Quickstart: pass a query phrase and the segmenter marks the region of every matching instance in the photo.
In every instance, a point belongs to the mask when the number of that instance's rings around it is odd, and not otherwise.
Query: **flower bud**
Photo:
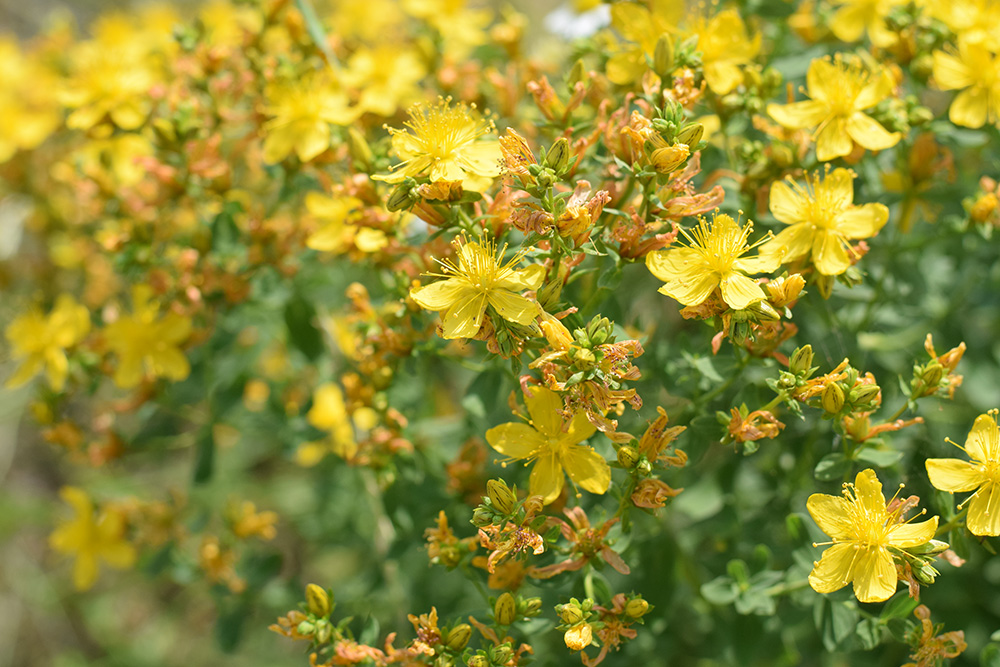
[[[505,515],[509,515],[513,512],[516,498],[504,480],[500,479],[491,479],[486,482],[488,496],[494,509]]]
[[[934,583],[936,577],[939,573],[936,569],[927,562],[923,562],[912,567],[912,571],[915,579],[922,585],[930,585]]]
[[[944,369],[942,365],[936,361],[932,361],[925,367],[920,379],[924,386],[930,388],[936,388],[939,384],[944,374]]]
[[[843,408],[845,401],[845,395],[843,390],[839,384],[835,382],[830,382],[824,389],[821,396],[821,404],[824,410],[829,414],[834,415],[839,413]]]
[[[564,641],[569,649],[575,651],[581,651],[589,646],[593,640],[592,627],[588,623],[584,623],[570,628],[564,633]]]
[[[307,636],[311,636],[315,632],[315,628],[314,624],[308,621],[302,621],[297,625],[296,631],[301,635]]]
[[[514,656],[514,652],[509,644],[502,644],[502,645],[495,647],[492,652],[494,664],[501,665],[507,664]]]
[[[582,82],[586,83],[588,79],[588,73],[582,59],[577,59],[572,68],[567,78],[568,87],[571,93],[577,82]]]
[[[523,608],[521,612],[522,615],[531,617],[536,616],[540,613],[542,605],[542,600],[538,597],[532,597],[523,601]]]
[[[905,550],[913,554],[928,555],[935,555],[945,551],[951,546],[946,542],[934,539],[920,545]]]
[[[410,208],[419,199],[414,194],[411,187],[405,183],[401,183],[395,187],[391,193],[386,203],[387,211],[394,212]]]
[[[565,137],[561,137],[550,147],[545,157],[545,165],[553,170],[556,174],[560,174],[566,169],[569,164],[571,153],[568,141]]]
[[[689,148],[686,144],[680,143],[672,146],[655,149],[650,156],[650,162],[657,172],[661,174],[668,174],[674,172],[686,162],[690,154]]]
[[[462,623],[451,629],[447,635],[444,644],[450,649],[456,651],[460,651],[464,649],[468,643],[472,633],[472,627],[468,624]]]
[[[880,392],[880,388],[878,385],[866,384],[855,387],[851,390],[849,395],[851,405],[858,407],[864,407],[876,400]]]
[[[483,527],[492,524],[494,519],[494,512],[487,508],[483,507],[477,507],[474,511],[471,523],[478,527]]]
[[[497,598],[494,609],[494,618],[499,625],[509,626],[516,620],[516,602],[513,595],[509,592],[505,592]]]
[[[771,304],[766,301],[761,300],[751,304],[746,308],[756,317],[758,321],[776,321],[780,320],[780,315]]]
[[[798,375],[807,372],[811,368],[814,355],[811,345],[808,344],[798,348],[793,352],[789,362],[789,371],[793,374]]]
[[[470,658],[467,663],[468,667],[490,667],[490,662],[485,656],[481,655],[477,655]]]
[[[312,614],[318,617],[325,617],[330,614],[332,606],[327,591],[315,584],[307,584],[305,592],[308,610]]]
[[[358,164],[366,171],[371,167],[374,157],[369,145],[361,133],[354,126],[350,126],[348,130],[349,148],[351,155]]]
[[[658,39],[654,49],[653,68],[655,73],[662,78],[670,77],[674,68],[674,44],[670,34],[665,31]]]
[[[681,129],[676,136],[677,141],[688,146],[691,150],[695,150],[697,146],[701,141],[704,135],[704,126],[700,123],[693,123]]]
[[[640,457],[639,451],[629,445],[624,445],[618,449],[617,456],[618,462],[627,470],[632,470],[638,462]]]
[[[647,601],[641,598],[634,598],[625,605],[625,614],[632,618],[640,618],[648,612],[650,607]]]
[[[584,617],[581,608],[574,604],[566,604],[561,606],[559,613],[561,620],[568,625],[574,625],[582,621]]]

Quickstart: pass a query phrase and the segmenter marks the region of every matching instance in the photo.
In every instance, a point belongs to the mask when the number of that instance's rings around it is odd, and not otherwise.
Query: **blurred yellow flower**
[[[935,51],[933,55],[933,75],[935,84],[942,90],[963,90],[955,98],[949,108],[949,118],[954,124],[976,129],[987,123],[996,124],[1000,121],[1000,57],[982,44],[959,39],[957,52]]]
[[[134,44],[122,45],[108,45],[96,40],[79,44],[70,58],[71,74],[61,94],[63,104],[73,110],[66,120],[66,125],[72,129],[88,130],[107,118],[120,128],[133,131],[143,125],[152,108],[152,100],[149,93],[156,80],[155,72],[148,55],[137,50]]]
[[[190,373],[190,367],[187,359],[179,347],[190,335],[192,326],[189,318],[170,312],[159,318],[160,304],[152,299],[153,291],[149,285],[140,284],[132,288],[133,315],[123,315],[106,327],[103,333],[107,347],[118,356],[118,363],[113,377],[114,383],[123,388],[136,387],[147,374],[152,378],[163,377],[175,381],[183,380]]]
[[[723,300],[734,310],[741,310],[767,297],[760,286],[745,274],[770,273],[780,264],[780,259],[772,255],[761,255],[743,258],[746,253],[764,241],[748,244],[748,238],[752,230],[752,222],[741,227],[730,215],[716,214],[711,222],[703,218],[695,228],[681,230],[689,243],[680,247],[654,251],[646,255],[646,265],[652,274],[666,283],[658,291],[688,306],[695,306],[705,301],[716,289],[720,289]]]
[[[318,429],[329,432],[329,437],[324,441],[305,443],[299,446],[295,453],[295,459],[298,464],[304,466],[312,466],[318,463],[327,453],[331,452],[344,459],[350,460],[358,450],[351,419],[345,404],[343,394],[339,386],[333,383],[326,383],[317,388],[313,397],[313,404],[307,415],[308,423]]]
[[[0,118],[4,119],[0,126],[0,163],[6,162],[18,149],[32,149],[42,143],[61,123],[61,108],[54,93],[57,83],[56,73],[22,53],[18,44],[13,38],[3,37],[0,41]]]
[[[860,40],[866,30],[872,44],[879,47],[890,47],[896,40],[896,35],[886,26],[886,18],[893,8],[907,4],[907,0],[834,0],[834,4],[840,5],[830,23],[830,27],[837,38],[845,42],[853,43]]]
[[[814,494],[808,498],[807,507],[810,514],[822,530],[833,539],[832,546],[824,551],[819,562],[815,563],[808,579],[810,586],[819,593],[832,593],[853,582],[855,595],[860,602],[880,602],[888,599],[896,592],[897,578],[892,551],[921,546],[934,538],[938,523],[937,517],[918,523],[905,523],[898,510],[888,511],[880,482],[873,470],[867,469],[858,473],[854,484],[846,484],[842,496]]]
[[[997,411],[993,410],[977,417],[963,447],[949,440],[949,442],[965,452],[971,460],[949,459],[927,459],[925,463],[932,486],[949,493],[975,491],[973,495],[966,499],[960,506],[969,503],[967,526],[970,532],[978,536],[1000,536],[1000,431],[996,419]]]
[[[442,338],[473,338],[480,329],[487,307],[492,307],[503,319],[523,325],[530,325],[541,312],[537,303],[517,293],[523,290],[538,290],[545,276],[545,268],[538,263],[522,269],[513,268],[523,259],[524,251],[516,253],[512,259],[503,264],[506,245],[498,251],[491,241],[464,243],[456,238],[455,245],[458,256],[457,265],[449,260],[438,261],[446,272],[428,274],[446,279],[411,290],[410,297],[423,308],[442,313]]]
[[[401,106],[409,105],[419,94],[418,85],[426,76],[426,69],[415,50],[391,45],[381,45],[374,48],[361,48],[352,54],[342,75],[343,83],[349,87],[359,89],[361,93],[358,103],[359,108],[383,116],[393,116]]]
[[[5,334],[12,347],[12,357],[25,359],[7,382],[8,387],[22,386],[44,367],[49,384],[56,391],[61,391],[65,385],[68,369],[66,350],[78,344],[90,330],[90,316],[86,307],[77,303],[70,295],[62,294],[57,301],[48,317],[35,310],[17,317],[6,329]]]
[[[264,124],[263,129],[265,136],[263,148],[265,161],[273,164],[281,161],[294,152],[303,163],[310,161],[329,148],[332,140],[331,124],[343,126],[351,124],[362,111],[356,107],[351,107],[346,94],[335,85],[325,73],[311,72],[294,80],[281,80],[270,82],[265,91],[266,105],[263,111],[272,118]]]
[[[452,105],[449,99],[440,99],[430,108],[419,103],[407,111],[411,120],[405,124],[409,131],[390,128],[393,152],[404,161],[392,168],[392,174],[376,175],[371,178],[397,184],[408,177],[428,176],[431,181],[461,181],[465,190],[484,191],[500,173],[501,152],[497,138],[484,139],[484,135],[491,134],[494,129],[492,123],[481,118],[474,107],[470,108],[463,104]]]
[[[442,47],[445,55],[454,59],[460,59],[475,47],[484,44],[487,40],[485,29],[492,19],[492,12],[488,9],[470,8],[468,0],[402,0],[402,8],[410,15],[425,21],[439,32],[443,42]],[[369,20],[370,12],[365,15],[365,20]]]
[[[766,111],[781,125],[790,129],[815,128],[816,154],[819,161],[827,161],[852,153],[854,142],[868,150],[882,150],[894,146],[901,138],[900,133],[888,131],[864,111],[892,95],[893,83],[887,72],[883,70],[868,72],[857,59],[846,60],[838,54],[834,59],[822,58],[813,60],[808,70],[806,87],[810,100],[781,105],[769,104]]]
[[[603,494],[607,491],[611,478],[609,465],[593,448],[580,444],[597,431],[584,412],[578,410],[567,423],[559,412],[564,407],[558,394],[542,387],[532,387],[524,396],[530,419],[530,423],[509,422],[489,429],[485,438],[495,450],[514,460],[525,460],[534,463],[529,482],[529,494],[542,496],[546,505],[558,498],[563,489],[565,472],[573,483],[592,493]]]
[[[926,14],[943,22],[962,41],[981,44],[995,51],[1000,49],[1000,4],[994,0],[924,0],[924,10]]]
[[[696,21],[693,32],[698,36],[697,48],[702,54],[704,77],[710,89],[716,94],[723,95],[733,91],[743,80],[742,66],[749,64],[760,52],[761,38],[759,33],[750,38],[745,24],[736,9],[727,9],[709,18],[701,18]]]
[[[609,80],[620,85],[626,85],[639,80],[649,67],[647,59],[653,59],[657,42],[664,33],[677,32],[677,26],[684,17],[685,9],[683,0],[653,0],[648,8],[642,4],[627,2],[615,2],[611,8],[611,24],[614,29],[633,44],[624,44],[621,50],[610,57],[606,66],[606,73]]]
[[[89,590],[97,580],[99,559],[118,569],[128,569],[136,562],[136,552],[134,546],[126,540],[124,517],[118,512],[106,509],[96,515],[91,500],[83,490],[75,487],[64,487],[59,491],[63,500],[72,506],[77,515],[71,520],[62,522],[49,536],[49,546],[58,552],[75,555],[73,578],[75,588],[79,591]]]
[[[770,193],[770,209],[775,218],[789,226],[760,248],[760,254],[778,254],[785,264],[808,255],[819,273],[826,275],[838,275],[850,268],[849,241],[875,236],[888,220],[889,209],[881,203],[871,203],[858,206],[853,204],[853,181],[855,174],[849,169],[838,168],[831,172],[807,174],[804,184],[791,180],[773,183]]]
[[[358,217],[358,210],[363,204],[358,198],[347,196],[329,197],[316,192],[309,192],[306,196],[306,207],[310,214],[323,225],[311,234],[306,241],[307,248],[326,252],[342,253],[354,246],[366,253],[373,253],[385,247],[389,242],[382,230],[357,226],[351,222]]]

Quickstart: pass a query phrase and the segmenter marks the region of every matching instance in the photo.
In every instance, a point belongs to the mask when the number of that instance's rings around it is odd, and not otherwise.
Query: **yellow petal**
[[[967,527],[975,536],[1000,536],[1000,486],[995,482],[989,482],[980,489],[970,502],[967,523]]]
[[[818,593],[826,594],[834,592],[842,588],[850,581],[851,567],[855,549],[853,543],[839,543],[833,545],[824,551],[819,562],[815,563],[813,569],[808,577],[809,584]]]
[[[302,162],[310,161],[328,149],[330,145],[331,132],[329,124],[323,120],[301,125],[295,144],[296,153]]]
[[[951,493],[972,491],[982,485],[986,480],[976,465],[970,462],[951,458],[953,459],[926,459],[925,465],[931,484],[937,489]]]
[[[781,231],[771,240],[760,246],[759,253],[763,255],[768,255],[780,258],[780,262],[789,262],[804,256],[810,252],[812,248],[815,228],[811,224],[802,223],[793,225]]]
[[[834,106],[835,102],[842,98],[844,91],[836,88],[836,83],[843,79],[838,73],[839,67],[828,58],[816,58],[811,62],[807,71],[806,86],[809,97],[823,103],[828,107]]]
[[[853,144],[847,129],[847,123],[843,117],[833,117],[816,137],[816,153],[817,159],[824,162],[849,154],[853,148]]]
[[[787,224],[792,224],[806,220],[809,203],[807,199],[797,192],[785,181],[776,181],[771,188],[769,198],[769,209],[776,219]]]
[[[778,254],[760,252],[757,256],[739,258],[733,262],[733,268],[737,271],[752,275],[762,273],[769,273],[775,270],[779,266],[782,261],[782,255]]]
[[[886,505],[881,483],[872,469],[866,469],[856,474],[855,485],[855,489],[857,500],[866,510],[869,516],[873,516],[885,514],[886,509]]]
[[[474,291],[466,279],[451,278],[426,285],[410,291],[410,297],[422,308],[433,311],[444,311],[463,301],[467,301],[475,297]]]
[[[311,467],[319,463],[330,450],[329,446],[324,442],[311,442],[301,444],[296,450],[294,457],[296,463],[304,467]]]
[[[321,430],[331,430],[346,421],[348,417],[342,391],[335,383],[325,383],[317,388],[314,393],[312,406],[306,416],[308,423]]]
[[[860,91],[854,101],[854,109],[861,110],[874,106],[891,95],[894,87],[894,82],[888,71],[883,69],[874,74],[871,81]]]
[[[150,365],[153,375],[166,378],[175,381],[179,381],[187,378],[190,372],[190,365],[186,357],[177,347],[166,346],[149,352],[146,357],[146,361]]]
[[[845,210],[838,214],[834,221],[834,228],[848,239],[865,239],[876,235],[887,222],[889,215],[889,210],[885,205],[877,203],[871,203]]]
[[[562,398],[555,392],[543,387],[530,387],[530,394],[525,392],[525,402],[534,428],[546,438],[560,438],[564,435],[562,429],[563,417],[558,411],[563,408]]]
[[[356,247],[363,252],[368,253],[373,253],[385,248],[388,244],[388,240],[384,232],[380,230],[364,227],[357,230],[354,240]]]
[[[897,586],[897,577],[892,557],[886,549],[873,546],[858,549],[852,573],[854,581],[854,591],[857,598],[860,602],[879,602],[887,600],[895,593]]]
[[[909,523],[896,525],[890,529],[889,542],[891,546],[905,549],[919,546],[925,544],[933,538],[936,532],[938,525],[938,517],[933,517],[932,519],[917,523]]]
[[[563,470],[556,460],[555,454],[550,453],[538,458],[530,476],[529,485],[531,495],[542,495],[544,504],[549,504],[558,498],[562,490],[564,482]]]
[[[537,290],[542,284],[546,275],[546,270],[544,266],[540,264],[532,264],[522,269],[515,271],[503,281],[503,287],[512,291],[517,291],[525,289],[533,290]]]
[[[758,283],[739,273],[731,272],[722,278],[720,285],[724,301],[735,310],[741,310],[753,303],[765,299],[765,295]]]
[[[954,124],[970,128],[981,128],[986,122],[989,110],[988,97],[986,89],[980,86],[973,86],[958,94],[949,109],[949,118]]]
[[[446,311],[442,318],[442,335],[444,339],[471,338],[477,334],[481,326],[485,311],[486,303],[485,295],[468,294]]]
[[[77,591],[85,591],[91,589],[98,577],[98,565],[96,555],[92,552],[86,551],[82,551],[77,554],[74,566],[73,576],[74,586]]]
[[[898,132],[889,132],[882,125],[866,114],[859,112],[854,112],[847,121],[847,131],[851,138],[860,145],[870,150],[883,150],[896,145],[903,136]]]
[[[296,137],[290,126],[283,126],[269,131],[268,132],[263,145],[263,158],[266,163],[273,164],[280,162],[291,153],[295,145]]]
[[[984,414],[977,417],[965,443],[965,449],[973,459],[982,462],[994,462],[1000,460],[1000,430],[994,417],[989,414]]]
[[[843,242],[836,234],[823,230],[817,230],[813,243],[812,256],[813,263],[820,274],[831,276],[840,275],[850,267],[851,262]]]
[[[856,5],[849,5],[838,10],[834,15],[830,23],[830,27],[835,36],[842,41],[847,42],[853,42],[857,41],[861,38],[865,28],[865,17],[863,11]]]
[[[562,463],[566,472],[574,483],[592,493],[599,494],[604,494],[610,485],[611,477],[610,468],[606,460],[590,447],[576,445],[566,449],[563,456]]]
[[[848,507],[847,500],[843,497],[817,493],[810,496],[807,501],[807,508],[810,514],[821,530],[832,538],[842,540],[850,539],[853,534],[851,520],[847,513]]]
[[[131,350],[126,353],[121,355],[118,364],[113,380],[118,387],[126,389],[139,385],[145,375],[142,356],[135,351]]]
[[[945,90],[960,89],[972,86],[976,80],[969,68],[957,57],[942,51],[934,51],[933,56],[933,76],[938,88]]]
[[[767,113],[777,122],[784,127],[791,129],[799,129],[815,127],[824,121],[829,115],[829,108],[820,101],[808,100],[784,105],[772,104],[767,105]]]
[[[704,68],[704,74],[706,82],[713,92],[719,95],[725,95],[732,91],[743,82],[743,74],[740,68],[734,63],[722,61],[724,62],[715,62],[706,64]]]
[[[673,279],[661,287],[658,291],[671,297],[686,306],[698,305],[707,299],[712,292],[719,284],[719,276],[711,271],[698,274],[683,276]]]
[[[574,415],[564,438],[564,442],[568,444],[577,444],[591,437],[597,430],[585,413],[581,411]]]
[[[509,422],[489,429],[486,433],[487,442],[498,452],[514,459],[524,459],[533,455],[535,451],[539,450],[545,446],[547,440],[528,424]]]
[[[492,289],[487,294],[488,303],[495,309],[500,316],[507,320],[523,325],[528,325],[536,318],[540,311],[538,304],[524,297],[503,289]]]
[[[606,75],[611,82],[620,85],[626,85],[641,78],[648,67],[645,57],[641,49],[634,48],[612,55],[606,65]],[[615,8],[632,4],[630,3],[616,3]]]

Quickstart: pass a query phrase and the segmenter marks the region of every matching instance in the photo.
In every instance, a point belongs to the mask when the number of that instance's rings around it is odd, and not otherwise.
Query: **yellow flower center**
[[[475,141],[492,130],[491,123],[473,117],[465,105],[450,106],[450,99],[439,100],[436,105],[429,108],[419,106],[409,111],[410,121],[404,124],[410,128],[413,141],[416,145],[418,154],[429,156],[436,161],[453,159],[457,150]]]
[[[733,264],[738,258],[760,243],[748,244],[747,239],[752,230],[752,224],[741,226],[728,215],[722,214],[715,217],[713,221],[702,220],[698,226],[689,231],[684,229],[680,230],[688,240],[688,247],[697,252],[710,270],[723,274],[731,272]]]

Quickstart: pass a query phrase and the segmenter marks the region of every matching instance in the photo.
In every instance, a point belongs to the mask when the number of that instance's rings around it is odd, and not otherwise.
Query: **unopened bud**
[[[564,641],[569,649],[575,651],[582,651],[591,644],[593,639],[592,628],[590,624],[585,623],[569,628],[564,634]]]
[[[793,352],[789,362],[789,371],[796,375],[807,372],[811,368],[814,355],[811,345],[808,344],[798,348]]]
[[[821,404],[823,408],[827,413],[832,415],[837,414],[842,410],[845,402],[845,395],[843,390],[837,382],[830,382],[824,389],[821,396]]]
[[[550,147],[545,157],[545,166],[549,167],[557,174],[561,174],[568,166],[570,159],[571,153],[568,141],[565,137],[561,137]]]
[[[632,618],[640,618],[648,612],[650,607],[648,602],[641,598],[634,598],[625,605],[625,614]]]
[[[486,482],[488,496],[494,509],[505,515],[510,515],[513,511],[516,502],[516,498],[504,480],[500,479],[491,479]]]
[[[470,657],[467,663],[468,667],[490,667],[490,662],[485,656],[479,655]]]
[[[493,523],[494,515],[488,508],[482,507],[477,507],[474,511],[471,521],[476,527],[484,527]]]
[[[305,590],[308,611],[318,617],[324,617],[328,616],[331,610],[331,603],[327,591],[315,584],[308,584]]]
[[[509,592],[505,592],[497,598],[494,609],[494,618],[499,625],[509,626],[516,620],[516,602],[513,595]]]
[[[746,308],[755,315],[758,321],[776,321],[780,320],[780,315],[771,304],[766,301],[761,300],[753,303]]]
[[[876,400],[880,392],[880,388],[878,385],[864,384],[852,388],[849,395],[851,404],[858,407],[863,407]]]
[[[410,185],[405,183],[401,183],[392,191],[386,203],[387,211],[394,212],[410,208],[419,198],[415,196]]]
[[[315,628],[314,624],[308,621],[301,621],[296,628],[296,631],[301,635],[307,636],[311,636],[315,632]]]
[[[503,644],[493,649],[493,658],[494,664],[501,665],[507,664],[514,656],[514,652],[509,644]]]
[[[930,585],[934,583],[936,577],[939,573],[936,569],[927,562],[924,562],[911,568],[915,579],[921,584],[926,585]]]
[[[943,541],[932,539],[926,543],[912,548],[908,548],[907,551],[915,554],[926,555],[935,555],[943,552],[948,549],[950,545]]]
[[[639,452],[633,447],[629,445],[624,445],[618,449],[617,456],[618,462],[627,470],[632,470],[639,460],[640,456]]]
[[[522,615],[531,617],[536,616],[540,613],[542,605],[542,599],[538,597],[532,597],[523,601]]]
[[[582,621],[584,617],[581,608],[574,604],[564,604],[559,612],[561,620],[568,625],[574,625]]]
[[[674,68],[674,44],[672,38],[668,32],[664,32],[657,41],[654,51],[654,59],[653,68],[655,73],[662,78],[667,78],[671,76]]]
[[[463,623],[456,626],[450,630],[445,640],[445,645],[450,649],[456,651],[460,651],[464,649],[470,640],[472,632],[471,626]]]
[[[676,137],[677,141],[688,146],[694,151],[699,143],[700,143],[704,135],[704,126],[700,123],[693,123],[685,127],[679,131]]]
[[[577,59],[572,68],[567,78],[567,83],[571,93],[578,82],[586,82],[588,77],[588,73],[582,59]]]
[[[925,367],[920,379],[925,386],[931,388],[935,388],[939,385],[944,374],[944,369],[942,365],[936,361],[933,361]]]
[[[685,143],[680,143],[672,146],[655,149],[650,156],[650,162],[657,172],[661,174],[668,174],[674,172],[686,162],[690,154],[689,148]]]

